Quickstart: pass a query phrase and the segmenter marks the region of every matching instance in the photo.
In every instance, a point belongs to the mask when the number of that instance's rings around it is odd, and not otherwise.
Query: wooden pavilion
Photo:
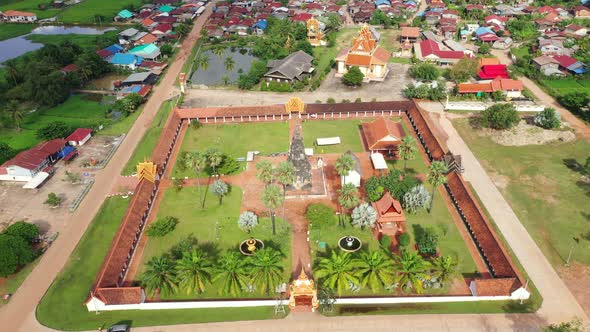
[[[385,192],[383,196],[377,201],[372,203],[373,206],[377,213],[377,222],[374,224],[376,229],[380,235],[388,235],[391,239],[393,245],[397,245],[397,236],[401,234],[406,228],[406,219],[400,202],[393,198],[389,192]]]

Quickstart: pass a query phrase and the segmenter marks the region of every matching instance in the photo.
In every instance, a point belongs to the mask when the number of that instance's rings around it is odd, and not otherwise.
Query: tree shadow
[[[472,129],[482,129],[483,127],[481,123],[481,118],[478,116],[470,116],[468,119],[468,123]]]

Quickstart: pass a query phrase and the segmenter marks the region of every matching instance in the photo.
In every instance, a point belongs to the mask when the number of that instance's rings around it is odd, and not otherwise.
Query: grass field
[[[199,195],[197,187],[185,187],[180,193],[173,189],[167,190],[161,203],[157,217],[173,216],[178,218],[179,222],[174,231],[166,236],[149,238],[143,254],[140,271],[144,269],[144,264],[154,256],[159,256],[170,251],[171,248],[190,235],[194,236],[200,243],[212,245],[221,253],[228,251],[237,251],[240,242],[251,237],[262,240],[266,247],[279,249],[284,254],[285,282],[288,282],[291,275],[290,231],[287,223],[277,220],[277,235],[272,235],[270,218],[261,218],[257,227],[249,235],[238,228],[237,223],[242,200],[242,190],[238,187],[232,187],[230,193],[223,200],[223,204],[219,205],[218,199],[203,187],[203,194],[206,194],[205,210],[199,207]],[[214,283],[199,297],[204,298],[222,298],[217,292],[218,287]],[[189,295],[182,293],[160,297],[164,299],[188,299],[195,298],[195,295]],[[261,293],[244,294],[244,297],[260,297]]]
[[[139,8],[142,4],[141,0],[87,0],[67,8],[59,15],[59,20],[64,23],[75,24],[103,24],[112,22],[118,12],[132,5],[136,8]],[[103,17],[101,21],[95,19],[95,15],[102,15]]]
[[[138,162],[149,159],[158,141],[159,137],[168,117],[174,106],[176,99],[172,100],[167,100],[163,102],[157,114],[152,121],[152,123],[135,149],[133,153],[122,171],[122,175],[130,175],[133,173]]]
[[[26,39],[30,40],[34,42],[45,44],[59,44],[65,41],[69,41],[80,46],[85,49],[90,48],[96,49],[96,40],[98,36],[113,36],[117,35],[118,31],[108,31],[101,35],[95,35],[73,34],[49,35],[41,35],[35,34],[27,36]]]
[[[360,152],[364,151],[360,136],[360,128],[361,120],[343,120],[323,121],[304,121],[302,125],[304,143],[306,147],[313,147],[316,153],[343,153],[349,150],[356,152]],[[315,146],[315,142],[317,138],[326,138],[329,137],[340,137],[341,141],[341,144],[325,146]]]
[[[246,157],[247,151],[259,151],[261,155],[267,155],[271,153],[282,152],[288,151],[289,145],[289,130],[287,122],[275,122],[271,123],[258,123],[236,124],[214,125],[203,125],[200,129],[188,128],[182,143],[180,152],[204,152],[209,148],[217,148],[221,152],[235,158],[242,157]],[[191,171],[180,171],[176,164],[173,174],[176,177],[195,177],[195,173]]]
[[[45,0],[0,0],[0,11],[13,10],[33,12],[36,14],[38,19],[43,19],[48,18],[54,16],[59,13],[59,9],[56,9],[50,6],[48,9],[42,10],[37,7],[42,4],[47,5],[49,2]]]
[[[582,80],[564,79],[559,80],[543,80],[542,82],[545,86],[554,91],[557,95],[561,95],[566,94],[572,92],[584,92],[590,95],[590,80]]]
[[[30,33],[36,26],[32,24],[0,24],[0,41],[16,37]]]
[[[568,143],[559,143],[537,146],[509,147],[498,145],[488,138],[480,135],[471,127],[466,119],[454,120],[454,125],[490,175],[498,183],[504,183],[499,188],[533,238],[554,267],[563,265],[569,253],[571,247],[575,244],[574,237],[579,238],[578,250],[574,250],[573,260],[586,265],[590,264],[590,251],[584,250],[588,245],[589,219],[588,196],[590,192],[590,185],[582,181],[580,172],[570,166],[575,162],[583,164],[589,155],[590,144],[581,140]]]

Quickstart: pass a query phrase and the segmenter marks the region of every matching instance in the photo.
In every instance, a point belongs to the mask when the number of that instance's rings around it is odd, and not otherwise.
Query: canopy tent
[[[316,141],[317,146],[330,145],[340,144],[341,142],[340,137],[330,137],[326,138],[317,138]]]
[[[26,183],[25,184],[22,188],[27,189],[32,189],[36,188],[44,182],[49,176],[49,174],[45,172],[38,172],[31,180]]]
[[[388,169],[387,164],[385,160],[383,155],[380,153],[372,153],[370,156],[374,169],[379,170],[381,170]]]

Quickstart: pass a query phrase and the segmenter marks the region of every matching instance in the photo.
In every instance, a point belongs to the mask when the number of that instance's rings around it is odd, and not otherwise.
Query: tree
[[[48,198],[47,199],[44,203],[52,207],[57,207],[61,204],[62,200],[60,197],[55,194],[55,193],[52,192],[48,194]]]
[[[248,278],[249,272],[247,262],[238,252],[230,251],[220,258],[217,263],[217,273],[213,279],[214,283],[221,279],[222,283],[218,293],[225,295],[237,296],[252,278]]]
[[[358,192],[357,188],[352,184],[344,184],[338,192],[339,194],[338,201],[341,206],[348,209],[352,209],[353,207],[357,206],[359,201]]]
[[[23,221],[17,221],[9,226],[3,233],[6,234],[19,237],[30,243],[39,236],[39,228],[37,225]]]
[[[72,128],[64,122],[60,121],[55,121],[57,122],[52,122],[40,128],[36,132],[36,138],[43,140],[49,140],[57,138],[64,138],[68,136],[72,132]]]
[[[516,110],[512,104],[508,103],[501,104],[495,104],[489,107],[483,111],[480,119],[480,123],[485,127],[488,127],[493,129],[502,130],[511,128],[519,122],[520,118]]]
[[[79,173],[75,172],[73,172],[65,171],[66,181],[73,184],[78,183],[81,181],[81,177]]]
[[[425,61],[424,63],[415,64],[410,68],[409,72],[412,77],[424,81],[433,81],[437,80],[440,75],[439,69],[434,65]]]
[[[429,211],[431,214],[433,204],[433,200],[435,192],[435,190],[438,186],[443,184],[447,182],[446,174],[448,170],[447,166],[441,161],[433,161],[429,167],[429,171],[427,177],[427,182],[433,186],[431,197]]]
[[[481,54],[489,54],[491,50],[491,45],[488,43],[483,43],[479,46],[478,53]]]
[[[258,224],[258,218],[255,213],[254,213],[250,211],[246,211],[242,213],[241,213],[238,220],[238,227],[242,230],[248,233],[250,233],[252,229],[256,227]]]
[[[545,108],[544,110],[535,115],[534,120],[535,125],[547,129],[552,129],[559,128],[560,124],[560,117],[554,108]]]
[[[358,270],[361,285],[364,287],[368,287],[375,293],[384,287],[388,287],[393,284],[395,277],[393,266],[394,264],[392,260],[384,255],[383,251],[375,251],[371,252],[361,252],[359,259],[359,266]]]
[[[443,284],[447,283],[447,281],[451,280],[452,276],[455,274],[458,262],[450,256],[441,256],[436,258],[432,262],[433,276],[437,278],[440,283]]]
[[[136,93],[131,93],[120,99],[116,101],[114,107],[115,109],[124,113],[127,114],[133,113],[139,106],[143,101],[143,97]]]
[[[216,170],[217,166],[219,166],[223,160],[223,156],[222,155],[218,150],[214,148],[211,148],[207,150],[206,154],[209,165],[213,170],[213,174],[217,174]]]
[[[151,237],[161,237],[166,235],[173,231],[178,223],[179,223],[179,219],[175,217],[171,216],[167,216],[162,218],[161,218],[149,225],[148,229],[146,230],[146,234]]]
[[[359,286],[360,285],[360,281],[358,277],[358,269],[362,264],[358,261],[353,259],[349,253],[333,251],[329,257],[320,258],[318,266],[314,273],[315,277],[319,278],[323,286],[329,288],[336,290],[339,295],[342,295],[344,291],[348,289],[351,284]]]
[[[20,132],[20,125],[22,122],[24,115],[20,108],[18,101],[14,100],[9,100],[6,104],[3,111],[7,112],[11,121]]]
[[[359,228],[363,229],[366,227],[372,228],[377,218],[377,215],[375,210],[372,206],[367,203],[362,203],[354,209],[351,216],[352,218],[352,225]]]
[[[196,60],[196,63],[199,69],[200,69],[203,71],[207,71],[209,67],[210,61],[208,60],[210,60],[208,55],[204,53],[200,53]]]
[[[399,237],[399,247],[403,249],[408,247],[410,243],[410,237],[408,233],[402,233]]]
[[[369,23],[372,25],[383,25],[384,28],[388,28],[392,25],[392,21],[390,17],[385,13],[378,9],[374,11],[370,19]]]
[[[272,228],[272,234],[276,236],[275,213],[276,208],[283,204],[283,196],[281,195],[281,191],[279,187],[274,185],[270,185],[265,188],[261,195],[261,199],[264,205],[268,209],[271,218]]]
[[[190,31],[191,29],[189,25],[185,23],[182,23],[175,28],[175,32],[181,37],[186,35],[191,32]],[[204,30],[206,30],[205,28]]]
[[[344,179],[349,173],[351,171],[354,169],[355,162],[352,156],[352,154],[347,152],[339,156],[337,160],[336,159],[335,167],[338,174]]]
[[[13,157],[15,153],[15,150],[10,147],[6,142],[0,142],[0,164],[1,164]]]
[[[410,213],[415,213],[422,209],[426,209],[429,205],[431,200],[431,196],[423,185],[420,184],[414,187],[404,194],[402,201],[405,210]]]
[[[364,78],[364,75],[357,66],[354,66],[350,68],[349,67],[348,72],[343,75],[342,80],[343,84],[347,85],[348,86],[361,86],[362,83]]]
[[[222,45],[215,45],[215,46],[211,48],[211,52],[217,56],[221,59],[225,52],[226,46]]]
[[[226,57],[224,61],[224,66],[226,70],[232,72],[236,65],[236,63],[232,57]]]
[[[570,92],[563,95],[558,98],[559,103],[563,105],[563,106],[571,111],[578,112],[580,109],[588,107],[590,103],[590,94],[580,91],[576,91],[574,92]]]
[[[464,58],[455,63],[449,71],[449,78],[457,83],[466,81],[473,77],[478,73],[479,67],[478,60],[475,58]]]
[[[204,154],[197,152],[190,152],[185,155],[184,162],[185,167],[194,170],[196,174],[197,178],[197,186],[199,194],[199,199],[201,204],[201,208],[204,208],[204,198],[202,197],[202,193],[200,180],[202,172],[204,171],[207,166],[207,158]]]
[[[250,271],[250,277],[255,283],[258,288],[267,295],[270,295],[273,290],[279,285],[283,278],[283,273],[282,256],[280,252],[266,247],[265,249],[257,250],[252,257]]]
[[[306,217],[310,224],[321,225],[321,224],[330,225],[334,221],[335,217],[334,210],[330,206],[320,203],[314,203],[307,206]]]
[[[212,183],[210,191],[219,198],[219,203],[221,206],[223,197],[228,193],[229,189],[227,183],[221,180],[216,180]]]
[[[5,277],[17,271],[18,268],[32,261],[35,256],[29,243],[22,237],[8,234],[0,234],[0,276]]]
[[[175,269],[171,260],[164,256],[160,257],[153,257],[146,263],[146,270],[140,277],[140,283],[144,286],[147,293],[152,296],[156,293],[169,294],[174,293],[177,289]]]
[[[283,220],[285,215],[285,206],[286,190],[288,186],[293,184],[295,180],[295,168],[293,164],[289,161],[285,161],[280,163],[274,171],[277,182],[282,185],[283,193]]]
[[[167,56],[171,55],[173,52],[173,47],[169,44],[165,44],[160,47],[160,51],[162,55]]]
[[[273,165],[267,160],[262,160],[256,164],[256,168],[257,172],[256,177],[268,187],[273,181],[274,174],[273,169]]]
[[[400,145],[399,146],[399,155],[404,161],[404,175],[406,172],[407,161],[415,159],[416,154],[418,150],[417,149],[414,138],[412,136],[408,135],[403,138]]]
[[[328,14],[328,20],[326,24],[326,30],[333,31],[338,31],[342,25],[342,21],[339,15],[337,14],[331,13],[333,14]]]
[[[430,265],[419,255],[415,251],[403,250],[400,255],[395,258],[394,263],[394,270],[398,273],[395,279],[401,289],[406,290],[414,289],[420,295],[423,291],[423,285],[422,280],[428,277],[426,272]]]
[[[425,255],[435,255],[437,251],[438,240],[438,236],[435,230],[431,227],[422,228],[421,226],[416,227],[415,238],[419,253]]]
[[[222,74],[221,80],[223,84],[224,85],[226,86],[230,84],[231,82],[231,81],[230,77],[226,74],[224,74],[223,76]]]
[[[212,264],[205,254],[195,249],[190,252],[185,252],[180,260],[177,261],[175,267],[176,273],[176,277],[179,282],[178,286],[182,289],[186,291],[187,294],[199,294],[204,292],[206,285],[211,283],[213,268]]]

